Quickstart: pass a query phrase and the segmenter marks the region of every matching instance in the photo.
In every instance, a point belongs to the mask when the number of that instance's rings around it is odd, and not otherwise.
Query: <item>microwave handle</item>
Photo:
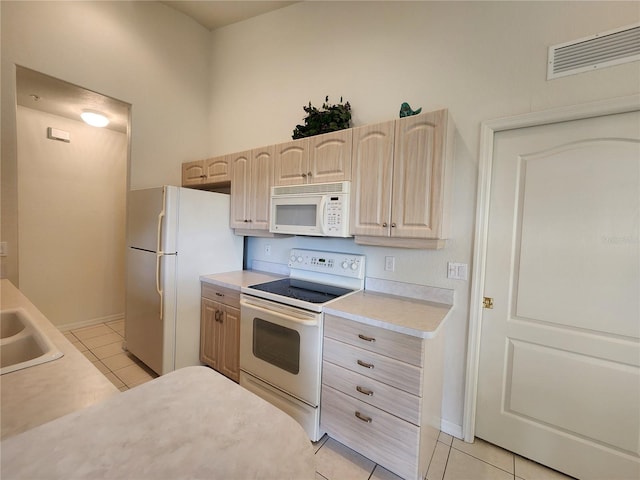
[[[320,202],[319,209],[320,213],[319,224],[322,235],[326,235],[326,228],[325,230],[326,225],[325,222],[327,218],[326,216],[327,204],[327,196],[323,195]]]

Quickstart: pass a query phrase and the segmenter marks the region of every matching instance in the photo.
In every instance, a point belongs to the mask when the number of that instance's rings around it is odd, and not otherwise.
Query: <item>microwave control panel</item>
[[[348,225],[348,206],[346,200],[343,196],[328,196],[326,202],[326,214],[325,221],[327,231],[326,233],[330,235],[343,235],[343,225]]]
[[[344,253],[330,252],[300,249],[291,249],[288,266],[293,269],[311,271],[356,278],[364,278],[365,257],[363,255]]]

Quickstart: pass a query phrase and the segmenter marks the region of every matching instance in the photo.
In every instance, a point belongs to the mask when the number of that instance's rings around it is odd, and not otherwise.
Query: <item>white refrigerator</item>
[[[129,191],[127,215],[127,259],[125,323],[125,343],[127,350],[160,375],[185,366],[199,365],[200,329],[200,306],[201,290],[199,276],[242,269],[244,238],[235,235],[229,226],[229,195],[171,186]]]

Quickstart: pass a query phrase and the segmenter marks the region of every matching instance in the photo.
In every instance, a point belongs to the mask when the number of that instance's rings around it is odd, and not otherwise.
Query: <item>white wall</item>
[[[20,289],[45,315],[55,326],[64,327],[99,320],[104,321],[122,318],[124,310],[124,291],[127,147],[127,135],[107,129],[94,128],[83,123],[19,106],[17,112],[18,150],[18,189],[20,245],[19,258]],[[47,139],[47,126],[70,132],[71,143]]]
[[[448,107],[457,125],[452,236],[444,250],[420,251],[357,246],[350,240],[307,239],[301,237],[284,240],[252,239],[249,244],[248,258],[285,263],[288,249],[294,246],[365,253],[367,257],[367,276],[455,289],[455,307],[448,327],[443,422],[449,433],[461,434],[470,282],[446,279],[447,261],[470,263],[472,256],[480,124],[483,120],[637,93],[640,87],[640,69],[637,62],[546,82],[547,50],[548,46],[640,21],[640,10],[635,2],[303,2],[218,30],[212,33],[211,74],[211,154],[222,154],[289,140],[293,129],[305,115],[301,107],[310,101],[319,107],[327,94],[334,103],[342,96],[352,104],[354,126],[396,118],[403,100],[426,111]],[[396,255],[396,272],[384,271],[384,255]],[[271,256],[264,253],[265,244],[271,244]]]
[[[10,257],[3,260],[4,274],[14,282],[18,282],[17,249],[17,224],[15,94],[15,64],[20,65],[132,104],[130,186],[136,188],[166,184],[179,184],[181,180],[180,162],[206,157],[209,152],[208,100],[209,96],[209,32],[193,20],[158,2],[97,1],[93,2],[41,2],[1,1],[1,63],[2,203],[2,239],[9,242]]]

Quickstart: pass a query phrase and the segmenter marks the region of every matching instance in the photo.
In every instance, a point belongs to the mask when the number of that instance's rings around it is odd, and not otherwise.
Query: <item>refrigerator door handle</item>
[[[160,284],[160,263],[163,253],[159,252],[156,255],[156,290],[159,295],[160,299],[159,316],[161,321],[163,318],[163,291]]]
[[[160,308],[159,317],[161,321],[163,318],[163,291],[160,284],[160,262],[161,258],[164,254],[161,249],[162,245],[162,226],[163,220],[165,216],[166,194],[166,189],[163,188],[163,196],[162,209],[160,213],[158,214],[157,229],[156,268],[156,290],[160,297]]]

